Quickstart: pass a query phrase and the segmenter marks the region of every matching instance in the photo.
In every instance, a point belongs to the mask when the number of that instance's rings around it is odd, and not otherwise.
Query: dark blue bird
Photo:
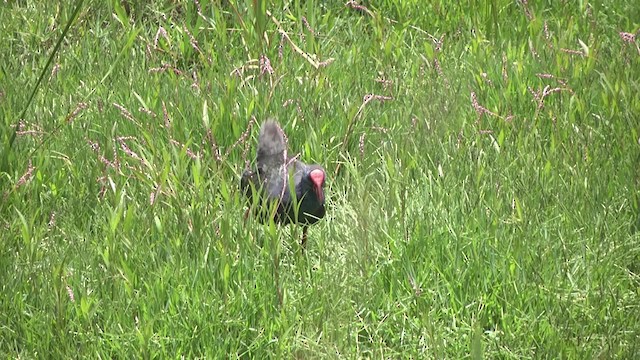
[[[268,222],[271,218],[277,223],[285,225],[291,223],[300,224],[303,228],[302,245],[304,249],[306,243],[308,226],[316,223],[325,216],[325,198],[324,194],[325,172],[320,165],[308,165],[294,158],[288,158],[284,133],[278,124],[272,120],[267,120],[261,127],[259,136],[256,161],[258,166],[255,170],[247,169],[243,172],[241,180],[241,189],[254,207],[253,212],[259,221],[263,223]],[[246,219],[251,208],[245,214]]]

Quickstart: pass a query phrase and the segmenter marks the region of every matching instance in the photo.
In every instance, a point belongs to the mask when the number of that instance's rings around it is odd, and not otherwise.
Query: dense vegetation
[[[0,352],[6,358],[181,358],[266,358],[639,358],[640,348],[640,8],[629,1],[495,1],[457,3],[445,1],[284,1],[122,1],[103,2],[5,1],[0,7]],[[306,253],[299,250],[300,229],[243,221],[245,204],[237,187],[241,171],[254,157],[258,127],[266,117],[278,118],[288,135],[289,147],[305,161],[322,163],[328,171],[329,215],[311,229]]]

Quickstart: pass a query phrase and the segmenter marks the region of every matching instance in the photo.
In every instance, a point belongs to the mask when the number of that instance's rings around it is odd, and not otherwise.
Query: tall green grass
[[[639,8],[621,0],[603,4],[493,1],[463,4],[383,1],[365,3],[295,1],[283,3],[201,0],[197,2],[177,1],[84,3],[75,17],[73,4],[13,1],[0,5],[0,134],[3,166],[0,177],[0,353],[6,357],[63,357],[422,358],[636,358],[639,353],[640,291],[640,181]],[[306,162],[322,163],[328,171],[328,215],[311,229],[306,253],[299,250],[300,229],[243,221],[245,203],[238,188],[240,173],[253,160],[259,123],[268,117],[278,118],[287,134],[290,148]],[[46,73],[34,98],[29,99],[44,68]],[[46,63],[58,40],[63,38],[50,66]]]

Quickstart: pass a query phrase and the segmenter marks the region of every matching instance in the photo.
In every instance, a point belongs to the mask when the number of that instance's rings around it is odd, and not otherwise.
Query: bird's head
[[[324,204],[324,193],[323,189],[325,182],[325,173],[324,169],[319,166],[312,166],[309,170],[306,176],[307,180],[311,185],[313,190],[316,195],[319,202]]]

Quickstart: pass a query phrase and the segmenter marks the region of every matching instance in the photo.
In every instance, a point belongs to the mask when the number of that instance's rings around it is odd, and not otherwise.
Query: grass
[[[366,4],[302,1],[281,2],[204,1],[84,2],[75,18],[73,3],[10,1],[0,5],[0,231],[0,353],[2,357],[189,358],[638,358],[640,329],[640,91],[639,7],[617,0],[604,5],[586,2],[518,2],[502,0],[464,4],[381,1]],[[258,125],[269,116],[279,119],[288,135],[290,148],[304,160],[323,164],[328,172],[329,215],[311,229],[307,252],[299,251],[300,230],[242,221],[245,205],[238,188],[240,171],[254,157]]]

